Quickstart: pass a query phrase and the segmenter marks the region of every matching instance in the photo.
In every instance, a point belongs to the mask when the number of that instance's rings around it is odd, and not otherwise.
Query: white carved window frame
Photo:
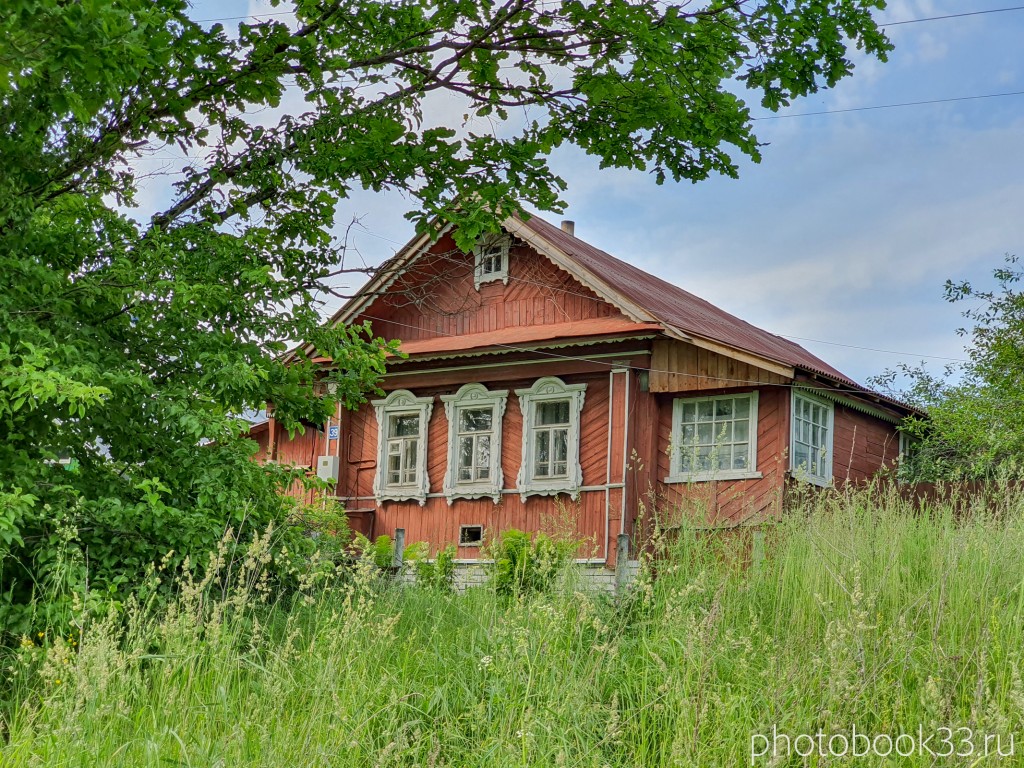
[[[523,419],[522,458],[517,480],[517,487],[523,502],[531,495],[551,496],[566,492],[574,499],[578,499],[582,483],[582,471],[579,457],[581,416],[585,396],[586,384],[567,385],[557,377],[545,377],[537,380],[530,388],[516,390]],[[535,406],[540,403],[565,400],[569,401],[569,418],[567,464],[567,478],[534,478],[535,421]]]
[[[450,505],[457,498],[473,499],[490,497],[497,504],[500,500],[504,481],[501,463],[502,422],[507,402],[508,390],[489,390],[481,384],[473,383],[462,386],[455,394],[441,396],[448,422],[448,442],[447,465],[443,491]],[[462,409],[474,409],[491,408],[492,428],[489,434],[491,439],[489,477],[487,481],[460,482],[458,478],[459,440],[459,415]]]
[[[506,286],[509,281],[509,255],[511,239],[508,235],[484,235],[473,249],[474,261],[474,286],[478,291],[480,286],[486,283],[500,281]],[[497,249],[501,264],[500,269],[483,273],[484,259],[493,255]]]
[[[372,401],[378,423],[377,464],[373,489],[378,504],[384,501],[403,501],[414,500],[424,507],[429,490],[429,478],[427,472],[428,432],[434,397],[417,397],[409,390],[396,390],[384,399]],[[389,427],[391,415],[416,414],[419,418],[418,443],[416,461],[416,478],[414,483],[396,485],[387,483]]]

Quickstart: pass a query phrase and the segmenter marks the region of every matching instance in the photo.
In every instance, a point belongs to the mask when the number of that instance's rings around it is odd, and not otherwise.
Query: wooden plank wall
[[[454,393],[460,385],[430,388],[411,387],[416,396],[434,395],[435,404],[429,426],[427,463],[431,494],[422,508],[417,502],[385,502],[378,506],[373,498],[373,481],[376,470],[377,424],[374,410],[368,405],[343,415],[339,493],[351,510],[374,511],[374,535],[392,534],[396,528],[405,528],[407,542],[427,541],[433,551],[458,540],[460,525],[483,525],[490,541],[509,527],[529,531],[568,532],[586,541],[578,557],[606,559],[607,504],[605,487],[610,467],[621,473],[622,447],[608,454],[609,374],[564,376],[566,383],[587,383],[581,422],[580,458],[584,485],[600,488],[582,492],[577,502],[563,495],[556,498],[531,496],[525,503],[514,489],[521,461],[523,419],[514,389],[530,386],[535,378],[482,382],[492,389],[508,389],[510,393],[503,422],[502,463],[506,491],[497,505],[490,499],[475,500],[457,499],[451,504],[441,495],[447,455],[448,424],[439,395]],[[480,556],[479,548],[459,547],[458,557],[472,560]],[[621,415],[617,420],[613,443],[622,446]],[[624,408],[624,389],[614,395],[618,408]]]
[[[790,380],[771,371],[680,341],[664,340],[653,343],[650,382],[650,391],[655,392],[685,392],[761,384],[784,384]]]
[[[525,246],[513,246],[510,252],[508,286],[499,281],[483,284],[478,291],[473,285],[473,257],[458,251],[452,239],[446,236],[433,246],[403,281],[395,285],[391,292],[375,301],[364,313],[372,321],[375,333],[386,338],[400,338],[407,341],[440,336],[488,332],[504,328],[568,322],[603,317],[623,317],[620,312],[545,258]]]
[[[865,482],[883,468],[894,466],[899,454],[899,436],[896,426],[864,413],[836,404],[834,414],[833,477],[836,485],[840,486],[848,482]]]

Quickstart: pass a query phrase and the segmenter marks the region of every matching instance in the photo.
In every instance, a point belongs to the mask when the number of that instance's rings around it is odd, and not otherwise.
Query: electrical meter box
[[[326,455],[318,457],[317,464],[317,475],[321,480],[337,482],[339,474],[339,460],[337,456]]]

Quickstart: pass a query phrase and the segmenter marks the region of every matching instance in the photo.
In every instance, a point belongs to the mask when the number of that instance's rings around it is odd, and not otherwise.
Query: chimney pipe
[[[575,222],[571,220],[563,220],[561,223],[561,229],[565,232],[574,237],[575,226]]]

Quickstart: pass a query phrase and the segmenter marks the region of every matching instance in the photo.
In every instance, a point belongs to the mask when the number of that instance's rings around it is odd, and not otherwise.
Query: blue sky
[[[919,363],[927,356],[963,358],[961,307],[945,303],[942,293],[947,278],[985,283],[1006,252],[1024,254],[1024,95],[998,98],[758,121],[756,128],[764,146],[762,163],[741,162],[739,180],[716,178],[697,184],[656,184],[647,174],[603,169],[577,149],[560,151],[552,161],[568,184],[566,217],[576,221],[576,235],[619,257],[675,283],[774,333],[834,343],[799,342],[858,381],[902,362]],[[1024,91],[1024,10],[892,26],[887,30],[896,46],[887,64],[860,58],[855,75],[835,88],[794,104],[785,114]],[[354,239],[361,255],[372,264],[384,260],[413,233],[402,216],[410,204],[398,196],[361,193],[339,203],[339,222],[359,216],[364,229]],[[878,19],[900,21],[1013,6],[1008,0],[895,0]],[[227,17],[268,11],[258,0],[194,3],[193,18]],[[928,365],[938,370],[945,362],[933,358]],[[889,354],[857,346],[909,354]]]

